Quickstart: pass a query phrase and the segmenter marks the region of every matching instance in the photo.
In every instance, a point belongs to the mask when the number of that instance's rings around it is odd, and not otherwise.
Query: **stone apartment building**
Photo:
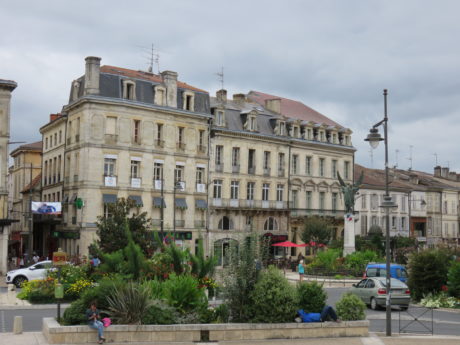
[[[354,151],[351,142],[351,132],[314,110],[296,101],[255,91],[233,95],[233,99],[228,99],[226,90],[220,90],[211,101],[211,110],[214,116],[211,137],[210,180],[212,184],[210,191],[210,242],[219,258],[224,254],[231,241],[240,241],[251,232],[270,237],[273,243],[288,240],[301,243],[299,234],[307,216],[318,215],[328,217],[334,221],[339,237],[343,228],[343,204],[337,177],[338,170],[347,182],[352,182],[353,157]],[[283,248],[273,249],[275,255],[283,253]],[[294,248],[290,255],[298,254]]]
[[[209,127],[210,121],[208,92],[178,81],[176,72],[166,71],[160,75],[110,66],[100,66],[100,58],[87,57],[85,68],[85,75],[72,82],[69,103],[63,107],[62,114],[40,129],[45,143],[44,155],[43,198],[49,200],[63,199],[63,218],[61,224],[53,226],[52,233],[59,238],[59,244],[70,254],[87,254],[87,248],[96,238],[96,223],[98,216],[108,216],[108,204],[122,197],[132,200],[153,219],[154,229],[175,233],[176,241],[191,248],[206,225]]]
[[[10,253],[13,257],[17,257],[27,252],[28,254],[28,238],[30,234],[31,215],[30,210],[30,201],[40,201],[40,181],[42,162],[42,141],[22,145],[12,151],[10,155],[13,159],[13,164],[9,170],[12,181],[12,188],[10,191],[10,197],[12,204],[10,211],[10,216],[18,222],[12,224],[10,237],[11,241],[11,245],[9,249]]]
[[[0,79],[0,271],[5,274],[7,270],[8,240],[10,231],[10,227],[13,222],[8,207],[9,204],[8,199],[8,161],[9,157],[8,152],[8,147],[10,139],[10,112],[11,94],[17,86],[16,82],[9,80]]]

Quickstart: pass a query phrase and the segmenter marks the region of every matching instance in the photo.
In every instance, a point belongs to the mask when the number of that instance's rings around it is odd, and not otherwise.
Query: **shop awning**
[[[203,210],[207,209],[207,204],[205,200],[198,199],[197,201],[196,199],[196,207],[197,209],[201,209]]]
[[[185,198],[176,198],[175,201],[175,207],[178,208],[183,209],[187,209],[187,204]]]
[[[115,194],[103,194],[103,202],[104,204],[115,203],[117,202],[117,195]]]
[[[166,205],[164,199],[161,197],[153,197],[153,207],[158,208],[166,208]]]
[[[136,206],[141,207],[139,206],[143,206],[143,204],[141,196],[135,195],[132,195],[128,196],[129,201],[130,200],[133,200],[136,204]]]

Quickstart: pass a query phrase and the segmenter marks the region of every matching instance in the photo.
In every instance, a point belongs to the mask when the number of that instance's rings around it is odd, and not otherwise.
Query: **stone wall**
[[[369,321],[349,321],[340,323],[331,322],[319,323],[292,323],[270,324],[204,324],[182,325],[112,325],[107,328],[104,335],[108,342],[124,342],[128,343],[143,342],[186,342],[207,341],[240,340],[289,339],[332,337],[364,337],[368,336]],[[42,331],[49,344],[78,344],[93,343],[97,341],[97,332],[87,326],[61,326],[52,318],[44,318]]]

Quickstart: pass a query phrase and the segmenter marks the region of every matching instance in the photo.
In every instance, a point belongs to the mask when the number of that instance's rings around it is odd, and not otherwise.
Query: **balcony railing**
[[[175,226],[178,227],[184,227],[185,225],[185,220],[175,220]]]
[[[205,228],[205,220],[195,220],[194,223],[195,228],[200,228],[198,229]]]
[[[266,176],[270,176],[271,169],[267,167],[268,168],[264,168],[263,171],[263,175]]]
[[[341,218],[346,214],[343,210],[320,209],[302,209],[298,208],[296,209],[291,209],[291,217],[303,217],[315,215],[328,216],[330,217]]]
[[[252,166],[248,167],[248,174],[255,174],[255,167],[254,166],[250,167]]]
[[[282,169],[278,169],[278,177],[284,177],[285,173],[285,169],[284,168]]]
[[[239,173],[240,169],[240,165],[232,165],[232,173]]]
[[[199,193],[206,193],[206,184],[201,183],[197,183],[196,186],[196,191]]]
[[[197,151],[200,153],[206,153],[206,146],[204,145],[197,145]]]
[[[164,146],[164,140],[160,139],[158,139],[155,141],[155,145],[158,147],[159,147],[163,148]]]
[[[212,206],[217,207],[229,208],[252,209],[287,209],[287,202],[283,201],[273,201],[269,200],[265,201],[259,200],[232,199],[231,199],[212,199]]]
[[[116,187],[117,185],[117,176],[103,176],[104,180],[104,186],[109,187]]]
[[[155,227],[161,227],[161,219],[152,219],[152,225]]]
[[[153,182],[154,189],[159,190],[163,189],[162,188],[162,180],[158,179],[154,179]]]
[[[223,164],[216,164],[215,168],[216,172],[223,172]]]
[[[176,142],[176,148],[179,150],[183,150],[181,151],[185,150],[185,143],[183,142]]]
[[[141,178],[133,177],[131,177],[131,187],[134,188],[141,188],[142,180]]]

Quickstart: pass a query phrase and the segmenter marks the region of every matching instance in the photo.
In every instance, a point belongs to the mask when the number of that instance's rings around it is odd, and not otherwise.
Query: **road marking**
[[[369,337],[365,338],[361,338],[361,341],[363,345],[385,345],[383,341],[381,339],[374,335],[370,335]]]
[[[6,333],[5,316],[4,311],[2,310],[0,315],[1,323],[1,332]]]

